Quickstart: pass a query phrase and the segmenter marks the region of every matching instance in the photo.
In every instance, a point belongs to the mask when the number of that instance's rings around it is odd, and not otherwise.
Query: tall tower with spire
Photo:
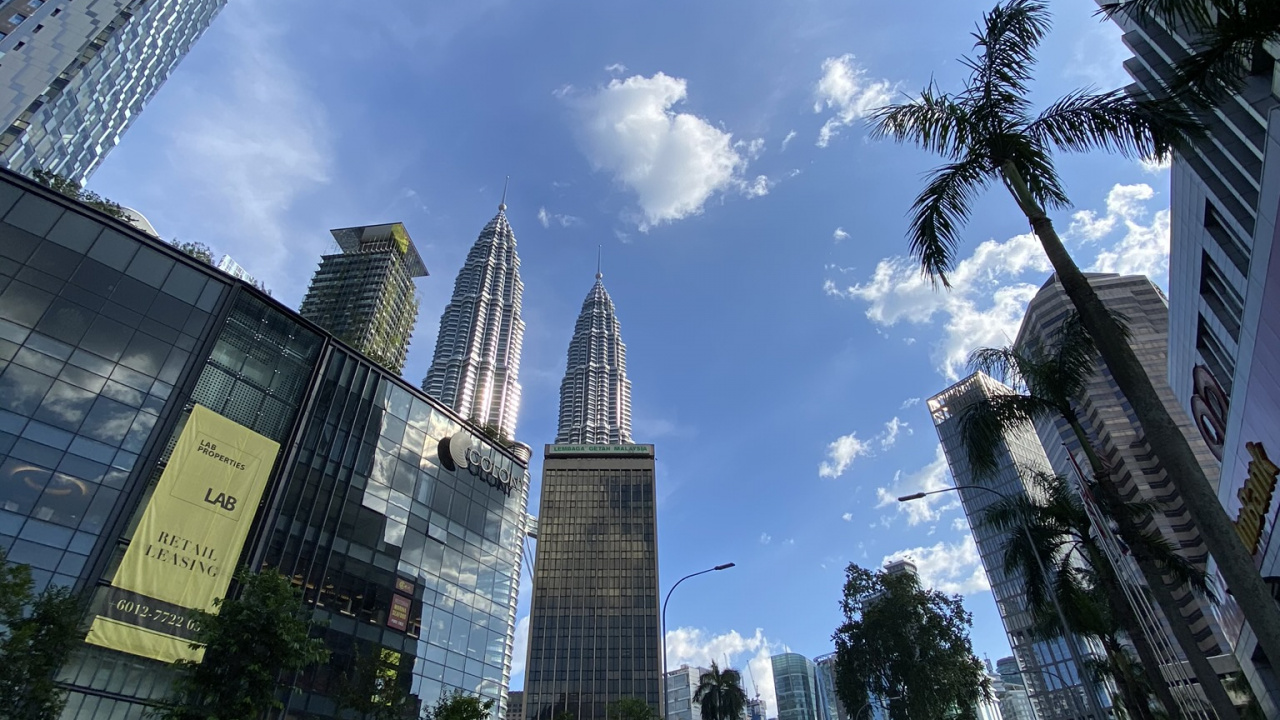
[[[596,444],[631,444],[631,387],[626,375],[626,349],[622,340],[613,302],[604,287],[598,260],[596,281],[584,301],[568,351],[566,374],[561,384],[559,420],[555,443]]]
[[[505,190],[496,215],[481,231],[457,277],[452,298],[443,312],[432,363],[422,384],[423,390],[451,407],[464,417],[495,428],[508,438],[514,437],[521,396],[521,387],[518,380],[524,328],[521,312],[523,286],[520,276],[515,234],[506,218]]]

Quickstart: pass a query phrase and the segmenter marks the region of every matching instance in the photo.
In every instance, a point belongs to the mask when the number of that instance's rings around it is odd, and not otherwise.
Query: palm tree
[[[996,470],[996,452],[1000,439],[1013,429],[1032,428],[1037,420],[1063,418],[1088,458],[1100,510],[1117,525],[1119,537],[1128,545],[1152,593],[1211,703],[1223,720],[1236,717],[1234,707],[1218,677],[1183,618],[1164,575],[1174,576],[1173,589],[1185,585],[1205,595],[1208,591],[1205,577],[1169,548],[1163,537],[1143,530],[1152,517],[1151,507],[1122,500],[1113,476],[1096,451],[1078,416],[1074,399],[1082,396],[1091,377],[1098,369],[1095,345],[1076,314],[1072,312],[1043,344],[1023,350],[1010,347],[977,349],[970,357],[971,366],[1013,386],[1020,393],[998,395],[975,402],[962,410],[959,420],[961,435],[976,478],[989,475]],[[1173,699],[1159,671],[1159,664],[1137,617],[1105,560],[1092,564],[1104,585],[1114,612],[1136,646],[1150,685],[1170,713],[1174,713]]]
[[[1168,470],[1171,482],[1183,498],[1234,597],[1257,635],[1259,647],[1268,657],[1280,657],[1280,612],[1183,434],[1168,413],[1115,318],[1110,315],[1058,237],[1045,208],[1064,208],[1069,202],[1054,167],[1051,148],[1072,153],[1100,149],[1135,157],[1162,157],[1202,127],[1175,103],[1138,100],[1119,90],[1102,93],[1073,91],[1032,117],[1028,90],[1036,49],[1050,28],[1047,5],[1037,0],[1009,0],[986,13],[976,34],[977,57],[963,59],[970,72],[965,90],[953,96],[930,85],[912,102],[884,107],[874,113],[874,135],[916,143],[947,158],[948,163],[935,170],[912,208],[910,247],[925,273],[946,287],[962,229],[977,194],[995,182],[1005,186],[1027,219],[1117,385],[1130,403],[1150,447]]]
[[[699,685],[694,696],[694,701],[701,704],[701,720],[739,720],[748,699],[741,685],[742,681],[739,671],[729,668],[721,671],[713,660],[710,671],[701,675]]]
[[[1269,79],[1271,73],[1270,62],[1263,68],[1255,61],[1271,59],[1264,48],[1268,43],[1280,43],[1280,4],[1272,0],[1125,0],[1102,3],[1100,11],[1106,17],[1124,16],[1141,25],[1156,16],[1181,29],[1179,33],[1191,39],[1191,53],[1176,62],[1174,81],[1169,89],[1202,108],[1212,107],[1227,95],[1241,90],[1247,76],[1263,70]]]
[[[1004,566],[1006,573],[1020,573],[1025,578],[1028,602],[1035,621],[1033,632],[1044,639],[1060,636],[1064,630],[1047,599],[1049,592],[1057,594],[1069,630],[1077,634],[1097,637],[1103,646],[1126,708],[1134,719],[1153,717],[1133,664],[1116,633],[1122,626],[1139,654],[1146,683],[1173,718],[1178,716],[1177,706],[1160,671],[1160,667],[1138,617],[1125,596],[1115,569],[1104,553],[1082,499],[1064,477],[1037,472],[1030,478],[1036,489],[1035,499],[1029,496],[1011,497],[988,506],[980,522],[1010,534],[1004,553]],[[1158,534],[1139,530],[1134,536],[1147,551],[1164,562],[1175,576],[1202,586],[1206,577]],[[1041,575],[1036,557],[1052,559],[1052,579]],[[1140,505],[1130,505],[1132,511],[1148,511]]]

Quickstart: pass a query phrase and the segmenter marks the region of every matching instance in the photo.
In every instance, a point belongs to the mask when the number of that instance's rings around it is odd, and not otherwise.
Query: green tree
[[[78,183],[54,172],[37,169],[32,171],[31,177],[36,181],[64,195],[117,219],[128,221],[127,211],[119,204],[104,198],[94,192],[86,190]]]
[[[293,676],[306,667],[326,661],[329,654],[322,639],[311,637],[313,626],[300,594],[288,578],[273,570],[252,573],[243,569],[235,575],[239,590],[237,595],[215,600],[215,612],[199,612],[195,646],[205,648],[203,661],[179,661],[175,664],[178,674],[172,686],[170,698],[155,711],[155,716],[164,720],[255,720],[268,710],[281,708],[276,694],[283,688],[280,678]]]
[[[29,566],[8,562],[4,550],[0,548],[0,669],[0,718],[19,720],[45,720],[59,717],[66,700],[65,693],[55,683],[55,675],[81,640],[80,621],[85,607],[81,596],[64,587],[50,587],[36,594]]]
[[[1163,612],[1174,635],[1217,713],[1225,720],[1236,716],[1233,704],[1183,616],[1172,592],[1185,585],[1202,595],[1209,595],[1205,574],[1174,552],[1162,535],[1148,531],[1153,513],[1148,505],[1123,501],[1112,473],[1099,456],[1079,418],[1076,403],[1099,368],[1095,346],[1076,313],[1071,313],[1044,342],[1024,349],[1011,347],[978,349],[971,355],[970,366],[1012,386],[1016,393],[980,399],[959,411],[960,434],[976,479],[980,481],[996,471],[995,449],[1006,434],[1019,429],[1033,431],[1037,420],[1065,420],[1089,461],[1098,507],[1116,526],[1119,536],[1128,544],[1157,604]],[[1116,619],[1126,630],[1140,657],[1148,685],[1171,715],[1176,716],[1177,705],[1159,669],[1160,665],[1137,616],[1115,578],[1114,570],[1091,539],[1083,556],[1100,580]],[[1007,522],[1005,529],[1017,533],[1016,522]],[[1066,517],[1066,504],[1060,504],[1060,519]],[[1061,521],[1058,530],[1070,527],[1072,523]]]
[[[182,242],[175,238],[167,243],[176,249],[200,261],[210,265],[214,265],[212,249],[206,244],[199,242]]]
[[[350,666],[338,679],[338,688],[334,698],[339,710],[352,710],[365,720],[401,720],[418,717],[420,704],[417,698],[407,690],[400,670],[401,654],[384,648],[378,648],[365,652],[357,650]]]
[[[442,694],[433,708],[426,713],[425,720],[487,720],[496,702],[492,699],[481,700],[481,698],[456,691],[448,695]]]
[[[1266,50],[1266,45],[1280,43],[1280,4],[1272,0],[1126,0],[1101,4],[1101,12],[1108,17],[1123,15],[1142,25],[1155,16],[1180,29],[1180,34],[1191,40],[1190,53],[1175,64],[1175,78],[1170,89],[1176,94],[1203,108],[1211,107],[1242,88],[1248,75],[1262,75],[1269,84],[1275,61]]]
[[[965,89],[953,96],[930,84],[911,102],[884,107],[874,113],[874,135],[914,143],[944,156],[948,163],[936,169],[913,205],[909,246],[926,274],[946,286],[960,239],[960,231],[978,194],[995,183],[1006,187],[1027,220],[1116,383],[1134,411],[1149,445],[1168,470],[1170,481],[1183,498],[1234,597],[1255,630],[1261,650],[1270,657],[1280,657],[1280,610],[1253,564],[1179,426],[1173,421],[1115,318],[1111,316],[1065,248],[1045,208],[1067,208],[1069,201],[1054,166],[1052,149],[1068,152],[1108,150],[1132,157],[1166,157],[1173,146],[1204,129],[1176,103],[1134,99],[1121,90],[1102,93],[1078,91],[1066,95],[1035,116],[1028,95],[1036,49],[1051,27],[1047,4],[1033,0],[1009,0],[985,14],[976,34],[977,57],[962,60],[971,71]]]
[[[626,697],[613,703],[609,706],[607,715],[610,720],[658,720],[658,714],[649,704],[640,698],[632,697]]]
[[[701,675],[693,700],[701,704],[701,720],[737,720],[742,714],[747,701],[746,694],[742,686],[742,678],[738,671],[731,668],[720,670],[713,660],[710,671]]]
[[[886,698],[890,720],[925,718],[933,720],[976,720],[978,701],[991,693],[982,665],[974,655],[968,633],[973,621],[958,596],[922,589],[914,573],[887,573],[848,565],[841,607],[845,619],[833,636],[836,648],[835,690],[846,707],[857,713],[866,708],[872,697]]]

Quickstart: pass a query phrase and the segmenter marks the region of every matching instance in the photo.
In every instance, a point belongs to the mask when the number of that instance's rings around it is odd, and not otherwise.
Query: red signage
[[[412,601],[406,596],[397,593],[393,595],[387,625],[392,628],[402,631],[407,630],[410,617],[410,612]]]

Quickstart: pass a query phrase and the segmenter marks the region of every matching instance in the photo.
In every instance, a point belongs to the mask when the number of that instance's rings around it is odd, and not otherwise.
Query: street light
[[[1063,635],[1073,660],[1078,670],[1089,708],[1096,720],[1102,720],[1107,717],[1099,706],[1093,682],[1084,663],[1074,635],[1069,629],[1061,606],[1055,593],[1051,589],[1048,594],[1063,631]],[[1007,501],[1013,500],[1010,496],[988,487],[970,484],[961,484],[953,487],[927,492],[920,492],[899,497],[898,502],[914,501],[930,495],[966,489],[984,491],[995,495]],[[1029,528],[1020,518],[1019,523],[1030,544],[1031,552],[1036,561],[1040,574],[1049,582],[1049,576],[1035,544]]]
[[[853,717],[853,720],[860,720],[862,713],[871,706],[874,696],[869,694],[868,700]],[[889,697],[883,699],[888,702],[902,699],[902,696],[896,696],[894,697]],[[877,703],[880,707],[884,707],[884,703]]]
[[[662,607],[661,629],[662,633],[662,654],[660,674],[661,683],[660,694],[663,720],[667,720],[666,663],[667,654],[666,637],[666,627],[665,616],[667,604],[673,592],[683,581],[696,576],[716,571],[724,570],[735,567],[736,563],[730,562],[684,576],[671,587],[664,600]]]

